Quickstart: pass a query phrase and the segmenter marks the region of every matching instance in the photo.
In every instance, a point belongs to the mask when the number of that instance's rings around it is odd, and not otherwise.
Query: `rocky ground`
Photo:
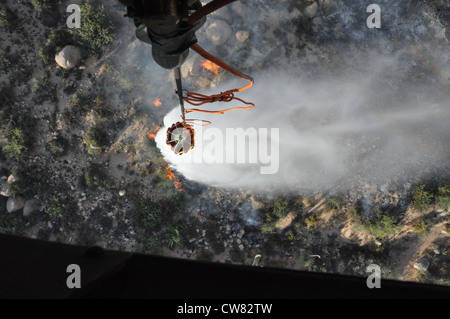
[[[103,1],[104,11],[111,23],[106,26],[113,38],[102,36],[103,42],[96,46],[79,35],[70,33],[65,25],[67,0],[51,6],[45,1],[23,1],[1,0],[1,33],[0,116],[2,125],[0,163],[1,188],[0,205],[0,230],[4,233],[73,244],[96,245],[106,248],[218,262],[277,267],[365,276],[367,265],[380,264],[383,277],[449,285],[450,183],[447,162],[383,184],[373,184],[357,178],[347,182],[352,186],[345,189],[285,193],[275,189],[259,192],[242,189],[226,190],[185,180],[177,172],[174,177],[183,184],[178,190],[155,143],[146,133],[157,130],[166,114],[176,103],[172,74],[152,63],[149,47],[135,39],[133,23],[122,17],[125,9],[113,1]],[[197,35],[202,46],[250,74],[255,70],[267,74],[283,66],[297,77],[311,77],[339,71],[338,53],[351,59],[352,50],[366,50],[370,42],[355,25],[365,20],[367,5],[362,0],[350,6],[339,0],[300,1],[278,1],[238,2],[213,14]],[[402,16],[394,15],[386,20],[387,30],[393,25],[403,26],[397,37],[413,41],[431,40],[443,48],[449,39],[450,7],[444,0],[421,4],[406,0],[401,2]],[[192,54],[182,69],[186,86],[199,90],[217,86],[228,78],[224,73],[217,75],[203,69],[199,58]],[[403,21],[412,16],[427,22],[412,29]],[[360,19],[354,12],[360,9],[363,13]]]

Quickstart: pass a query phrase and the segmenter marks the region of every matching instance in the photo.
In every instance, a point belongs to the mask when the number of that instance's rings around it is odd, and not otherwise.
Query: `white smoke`
[[[436,168],[444,170],[450,165],[450,150],[448,142],[450,138],[450,75],[447,39],[438,50],[430,43],[406,43],[403,48],[394,50],[391,42],[385,37],[380,37],[378,47],[383,46],[387,50],[357,50],[349,43],[352,53],[336,53],[332,60],[339,62],[334,69],[324,73],[322,67],[315,77],[302,76],[302,70],[293,71],[289,64],[277,72],[261,70],[258,74],[251,74],[255,79],[255,86],[246,92],[239,93],[241,98],[255,103],[255,109],[230,111],[222,115],[198,113],[191,113],[193,117],[212,121],[212,126],[201,129],[194,125],[196,132],[205,132],[209,127],[221,131],[224,138],[228,128],[253,128],[258,132],[279,128],[279,143],[269,146],[271,161],[278,161],[279,167],[275,174],[261,174],[262,161],[258,142],[262,135],[250,141],[250,145],[258,144],[257,148],[247,146],[246,163],[225,163],[218,163],[211,159],[211,143],[226,154],[235,151],[220,141],[203,140],[202,134],[197,134],[196,145],[188,154],[175,155],[165,143],[166,131],[169,126],[180,120],[180,110],[177,106],[166,115],[163,128],[157,134],[156,141],[164,156],[178,172],[188,179],[215,186],[262,190],[280,187],[287,189],[320,189],[340,186],[345,187],[356,179],[369,182],[382,183],[407,176],[423,176]],[[206,109],[221,109],[238,104],[204,104]],[[236,83],[224,83],[222,87],[214,89],[219,92],[232,87]],[[204,160],[200,163],[193,163],[193,158],[199,155]],[[258,158],[257,163],[249,163],[250,154]],[[258,156],[249,153],[256,151]]]

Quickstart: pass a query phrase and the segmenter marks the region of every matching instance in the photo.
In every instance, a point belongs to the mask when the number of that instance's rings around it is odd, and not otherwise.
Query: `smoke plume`
[[[252,102],[257,106],[253,109],[232,111],[221,115],[191,113],[189,118],[199,118],[211,121],[212,125],[202,128],[196,125],[196,146],[186,155],[175,155],[165,143],[167,127],[180,120],[180,109],[176,105],[165,117],[164,126],[157,134],[156,141],[162,153],[176,171],[188,179],[215,186],[261,190],[279,187],[286,189],[320,189],[334,187],[344,188],[356,181],[381,184],[407,177],[423,177],[438,171],[448,171],[450,160],[449,140],[450,136],[450,89],[449,46],[446,37],[433,25],[436,30],[434,39],[414,38],[426,31],[416,26],[420,16],[410,21],[410,26],[418,30],[405,39],[405,24],[397,31],[387,26],[376,35],[377,30],[353,29],[346,39],[314,44],[329,56],[324,64],[308,62],[315,53],[306,54],[298,51],[300,64],[281,63],[275,68],[268,67],[252,74],[255,79],[254,88],[240,94],[241,98]],[[257,137],[247,137],[244,154],[226,144],[227,128],[257,131]],[[278,165],[275,174],[261,174],[261,167],[268,167],[270,163]],[[342,10],[334,13],[334,18],[339,20],[348,19],[348,11]],[[219,92],[235,86],[235,82],[229,81],[214,89]],[[203,106],[209,109],[220,109],[230,106],[216,103]],[[267,151],[261,155],[260,140],[267,140]],[[210,156],[222,152],[223,164]],[[218,134],[204,134],[210,129],[221,133],[222,139],[217,139]],[[195,155],[202,159],[200,163],[193,163]],[[366,34],[368,40],[360,42],[362,34]],[[229,159],[227,164],[225,156],[232,153]],[[400,18],[391,12],[392,17]]]

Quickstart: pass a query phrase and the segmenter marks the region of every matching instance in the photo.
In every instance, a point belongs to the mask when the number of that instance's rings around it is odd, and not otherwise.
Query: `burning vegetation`
[[[207,70],[216,75],[218,75],[220,72],[220,66],[208,60],[204,59],[205,60],[201,60],[201,64],[203,68]]]
[[[156,107],[160,107],[162,104],[161,100],[158,98],[156,98],[153,103],[154,106]]]
[[[159,130],[162,127],[158,126],[151,132],[147,132],[147,135],[149,138],[154,140],[156,138],[156,134]]]
[[[175,177],[175,173],[170,170],[170,166],[168,165],[165,167],[166,171],[166,176],[169,180],[173,181],[175,187],[179,192],[184,191],[182,188],[183,185],[181,181]]]

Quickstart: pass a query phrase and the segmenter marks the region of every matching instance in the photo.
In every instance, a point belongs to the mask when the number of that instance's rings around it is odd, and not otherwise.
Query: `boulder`
[[[211,13],[210,17],[213,19],[221,19],[225,21],[230,24],[232,24],[233,20],[230,10],[228,6],[225,6]]]
[[[75,46],[71,45],[67,45],[64,49],[57,54],[56,53],[55,60],[58,65],[66,69],[70,69],[73,68],[79,64],[81,60],[81,49]]]
[[[335,0],[318,0],[319,5],[322,9],[322,12],[327,16],[337,11],[338,10],[338,6]]]
[[[415,268],[422,271],[426,271],[428,269],[429,265],[429,261],[427,259],[423,258],[419,260],[413,265],[414,267]]]
[[[208,38],[213,44],[218,46],[223,44],[229,39],[232,34],[232,29],[228,23],[222,20],[216,20],[208,26],[206,30],[206,34]]]
[[[311,18],[315,16],[317,14],[319,7],[316,1],[310,5],[305,8],[303,12],[306,17]]]
[[[7,210],[9,213],[22,209],[24,206],[24,202],[25,202],[23,198],[19,196],[20,197],[9,197],[6,206],[7,206]]]
[[[241,42],[246,42],[249,37],[249,31],[244,30],[240,30],[236,32],[236,39]]]
[[[0,185],[0,195],[7,197],[11,196],[11,184],[7,183],[5,183]]]
[[[245,20],[247,14],[248,8],[249,7],[240,1],[236,1],[232,3],[231,3],[230,7],[233,15],[234,14],[235,14]]]
[[[30,199],[25,202],[23,209],[23,216],[26,217],[37,211],[39,208],[39,201],[36,199]]]
[[[7,183],[10,184],[14,183],[15,182],[19,181],[19,178],[15,175],[11,174],[7,179]]]

